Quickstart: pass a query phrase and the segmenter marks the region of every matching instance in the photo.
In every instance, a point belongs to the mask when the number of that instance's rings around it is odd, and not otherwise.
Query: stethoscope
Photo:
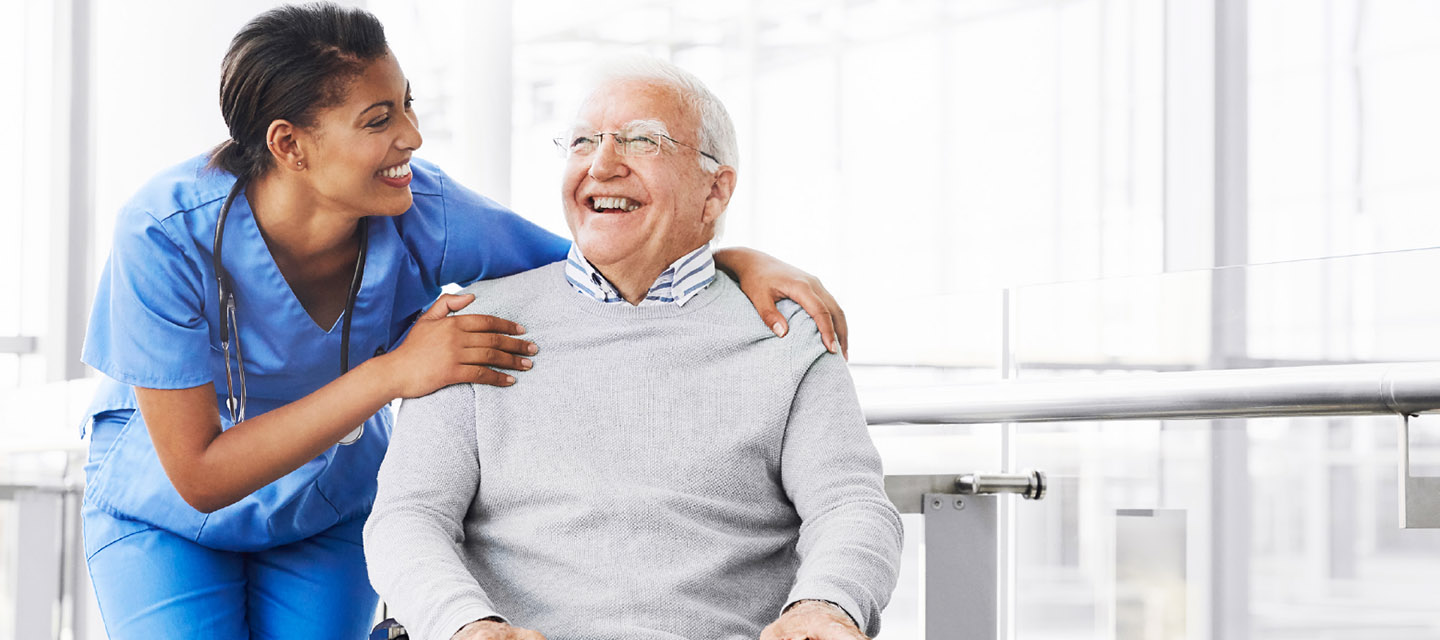
[[[213,264],[218,284],[220,315],[220,343],[224,354],[227,391],[227,406],[233,425],[246,420],[245,411],[248,398],[242,347],[238,328],[236,299],[230,277],[223,267],[221,257],[225,226],[232,203],[244,187],[245,179],[237,179],[223,204],[218,218],[212,254]],[[368,249],[368,225],[363,218],[360,223],[360,249],[348,294],[342,321],[340,364],[342,375],[348,371],[349,338],[354,307],[363,276]],[[237,398],[235,394],[231,364],[231,348],[232,336],[241,395]],[[363,423],[343,439],[338,444],[352,444],[360,438],[364,430]]]

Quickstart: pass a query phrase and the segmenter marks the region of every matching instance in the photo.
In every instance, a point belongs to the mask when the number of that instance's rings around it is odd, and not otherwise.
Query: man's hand
[[[481,620],[468,624],[463,627],[452,636],[451,640],[547,640],[543,635],[535,631],[511,626],[507,623],[494,620]]]
[[[760,640],[866,640],[866,636],[859,630],[846,612],[838,606],[820,600],[802,600],[787,609],[776,621],[765,628],[760,636]]]

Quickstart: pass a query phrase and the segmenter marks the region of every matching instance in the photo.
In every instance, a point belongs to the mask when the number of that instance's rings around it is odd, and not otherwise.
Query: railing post
[[[1001,634],[999,494],[1016,494],[1031,500],[1044,498],[1047,484],[1045,473],[1033,471],[1022,474],[991,474],[888,476],[884,480],[887,495],[901,513],[922,513],[924,522],[925,640],[997,640]]]
[[[925,640],[995,640],[998,635],[999,620],[998,597],[998,497],[991,495],[924,494],[923,518],[925,525]]]
[[[1440,477],[1416,477],[1411,475],[1409,451],[1410,431],[1410,416],[1402,413],[1398,435],[1399,459],[1398,477],[1399,481],[1399,524],[1401,528],[1440,528]]]

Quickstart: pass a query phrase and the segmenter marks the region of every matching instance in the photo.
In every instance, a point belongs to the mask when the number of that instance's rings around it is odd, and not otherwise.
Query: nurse
[[[327,5],[276,8],[255,18],[236,35],[223,62],[220,106],[232,137],[211,152],[165,171],[143,186],[118,215],[113,248],[98,289],[82,359],[106,375],[94,403],[83,517],[86,558],[110,638],[362,638],[376,606],[361,551],[361,527],[374,499],[376,470],[388,444],[392,418],[386,403],[460,382],[513,385],[507,371],[545,365],[521,327],[501,318],[447,315],[472,301],[469,296],[438,295],[443,285],[503,276],[564,259],[570,244],[469,190],[412,154],[421,144],[407,82],[375,17],[361,10]],[[751,250],[717,251],[722,266],[736,273],[768,325],[785,332],[773,299],[791,296],[822,322],[828,348],[841,349],[844,317],[815,279]]]

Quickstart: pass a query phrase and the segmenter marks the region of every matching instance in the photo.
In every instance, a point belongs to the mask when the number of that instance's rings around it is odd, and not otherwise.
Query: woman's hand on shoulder
[[[823,342],[829,351],[848,356],[848,328],[844,311],[818,278],[760,251],[738,247],[715,250],[716,265],[734,275],[743,293],[748,297],[767,326],[782,338],[789,330],[785,317],[777,310],[776,301],[783,299],[789,299],[800,305],[815,321]]]
[[[477,383],[501,386],[514,385],[514,377],[496,369],[527,370],[533,365],[529,357],[539,352],[535,344],[511,336],[524,334],[525,329],[516,323],[489,315],[449,315],[474,301],[473,294],[456,295],[444,294],[418,318],[400,347],[383,356],[399,396],[408,398],[422,396],[449,385],[463,383]]]
[[[451,640],[546,640],[543,635],[535,631],[511,626],[507,623],[492,619],[488,619],[470,623],[463,627],[452,636]]]

